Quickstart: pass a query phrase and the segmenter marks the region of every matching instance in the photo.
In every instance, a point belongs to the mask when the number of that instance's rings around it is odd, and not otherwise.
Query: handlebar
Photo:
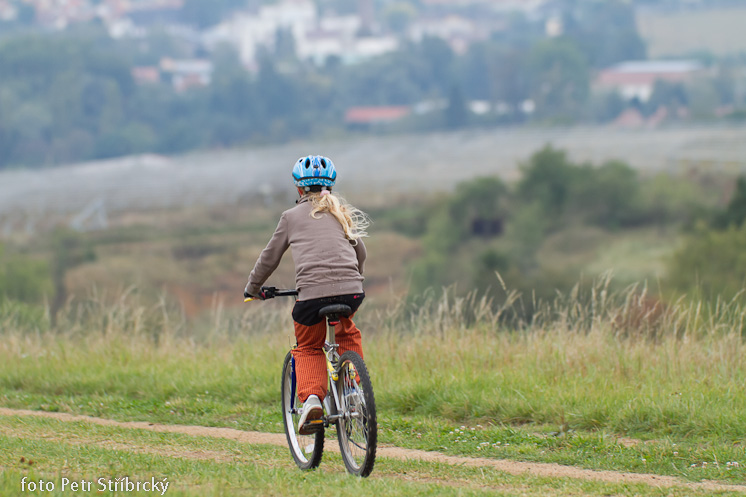
[[[264,300],[265,300],[277,297],[290,296],[297,296],[299,292],[295,289],[277,289],[276,287],[264,286],[261,289],[262,296]],[[255,300],[255,298],[245,296],[244,302],[249,302]]]
[[[265,294],[265,298],[270,298],[286,296],[297,296],[299,292],[295,289],[278,289],[275,287],[269,287],[265,286],[260,289]]]

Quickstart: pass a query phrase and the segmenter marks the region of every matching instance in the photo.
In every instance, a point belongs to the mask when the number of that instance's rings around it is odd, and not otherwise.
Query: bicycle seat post
[[[342,304],[333,304],[322,308],[319,312],[319,316],[326,320],[328,329],[327,338],[328,350],[336,351],[338,346],[335,339],[335,325],[339,324],[341,317],[348,317],[351,313],[351,309],[349,306]]]
[[[335,325],[338,321],[331,316],[327,316],[326,320],[327,322],[327,341],[330,346],[334,348],[337,344],[335,338]]]
[[[337,366],[338,352],[337,354],[338,344],[336,343],[335,330],[335,326],[339,321],[340,318],[335,314],[330,314],[325,317],[327,324],[327,337],[326,348],[331,354],[329,358],[332,364],[335,369]]]

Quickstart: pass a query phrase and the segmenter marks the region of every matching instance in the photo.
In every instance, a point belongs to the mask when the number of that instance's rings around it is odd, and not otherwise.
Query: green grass
[[[627,284],[647,280],[654,281],[665,277],[666,261],[681,244],[681,235],[674,229],[647,228],[622,230],[618,232],[611,232],[597,228],[585,226],[571,226],[547,238],[539,252],[539,263],[547,273],[562,268],[575,274],[598,275],[613,270],[615,284]]]
[[[532,325],[505,324],[485,301],[447,297],[424,304],[417,315],[398,308],[385,313],[360,314],[367,360],[372,374],[379,409],[382,443],[462,455],[560,463],[587,468],[673,475],[692,482],[703,479],[746,483],[746,397],[746,347],[740,334],[746,312],[737,302],[713,308],[680,302],[651,319],[629,294],[607,295],[601,285],[584,297],[574,293],[542,307]],[[226,427],[277,432],[282,430],[278,407],[280,363],[291,341],[289,310],[282,306],[254,306],[243,315],[217,318],[196,338],[185,333],[163,307],[137,308],[125,299],[112,306],[93,303],[68,309],[69,333],[56,335],[6,327],[0,346],[0,406],[87,414],[111,419]],[[15,323],[9,316],[0,316],[0,323]]]
[[[57,489],[44,495],[98,495],[99,478],[105,483],[127,476],[133,482],[155,480],[170,483],[166,495],[291,495],[302,491],[312,495],[518,495],[544,495],[553,496],[576,495],[666,495],[673,489],[658,489],[641,484],[616,484],[560,478],[550,478],[525,475],[515,476],[491,469],[379,458],[374,475],[366,480],[351,478],[344,473],[342,461],[338,455],[326,453],[320,470],[304,474],[295,468],[285,448],[247,444],[235,441],[93,425],[82,422],[67,422],[38,418],[0,416],[0,495],[20,495],[21,480],[51,482]],[[61,491],[62,479],[91,482],[91,492]],[[676,495],[713,495],[712,492],[676,487]],[[131,493],[119,492],[114,495],[150,495],[146,492]],[[727,492],[714,492],[718,495],[733,495]]]

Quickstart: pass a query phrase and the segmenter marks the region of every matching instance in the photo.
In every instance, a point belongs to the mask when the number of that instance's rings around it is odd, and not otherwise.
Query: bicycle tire
[[[348,351],[340,356],[339,367],[339,375],[335,386],[343,402],[344,416],[337,423],[338,439],[343,460],[347,471],[355,476],[366,477],[372,472],[375,461],[377,446],[377,422],[375,400],[371,380],[363,359],[356,352]],[[359,417],[349,417],[349,413],[360,413]],[[354,374],[349,368],[350,363],[354,368]]]
[[[321,462],[324,446],[324,430],[323,425],[316,433],[309,435],[302,435],[298,433],[300,415],[297,411],[300,401],[297,396],[297,389],[293,393],[293,368],[292,353],[288,351],[283,364],[281,388],[283,424],[288,444],[292,457],[299,468],[305,471],[315,469]],[[291,409],[291,396],[293,396],[293,402],[296,412]]]

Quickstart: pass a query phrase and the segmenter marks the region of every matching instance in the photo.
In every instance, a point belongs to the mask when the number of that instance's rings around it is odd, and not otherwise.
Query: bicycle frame
[[[334,325],[327,320],[327,338],[323,347],[325,354],[329,383],[328,393],[323,402],[327,414],[323,419],[323,423],[325,428],[345,417],[345,412],[344,399],[341,398],[336,385],[339,378],[339,361],[340,357],[337,351],[338,345],[335,340],[335,332]],[[295,393],[297,386],[297,382],[295,374],[295,361],[293,357],[291,360],[292,373],[291,394],[291,408],[295,414],[297,408],[294,406]],[[347,413],[348,417],[357,417],[360,413]]]
[[[324,400],[324,404],[327,414],[324,423],[325,427],[337,422],[343,415],[344,411],[343,401],[340,397],[335,384],[339,377],[338,371],[339,355],[337,351],[338,347],[336,343],[334,326],[327,318],[327,337],[323,349],[325,351],[329,385],[328,393]]]
[[[337,350],[339,346],[336,342],[335,335],[335,324],[339,321],[334,321],[327,316],[327,338],[323,347],[325,354],[329,383],[329,391],[323,400],[323,404],[327,414],[322,420],[325,428],[344,418],[357,418],[361,413],[348,413],[343,399],[335,386],[339,378],[339,362],[340,356]],[[261,287],[267,291],[267,298],[273,298],[277,296],[292,296],[297,295],[297,290],[279,290],[274,287]],[[291,411],[296,414],[297,408],[294,404],[295,394],[297,383],[295,372],[295,361],[293,357],[291,363],[292,372],[291,395]],[[246,296],[244,302],[250,302],[256,299]]]

